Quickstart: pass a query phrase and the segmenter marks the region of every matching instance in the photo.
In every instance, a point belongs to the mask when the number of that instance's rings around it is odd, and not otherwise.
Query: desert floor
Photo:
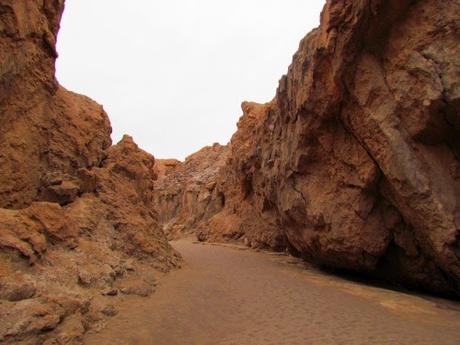
[[[184,256],[184,267],[162,278],[155,293],[150,297],[144,299],[125,297],[116,297],[119,314],[111,319],[106,328],[97,333],[86,335],[85,344],[162,345],[230,345],[335,344],[408,344],[412,345],[429,344],[460,344],[460,303],[421,295],[409,294],[326,274],[309,267],[297,259],[284,255],[247,250],[243,247],[226,245],[198,244],[189,239],[173,242],[173,246]]]

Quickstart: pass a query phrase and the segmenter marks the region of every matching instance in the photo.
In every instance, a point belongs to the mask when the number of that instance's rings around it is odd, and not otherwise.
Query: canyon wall
[[[187,233],[193,232],[197,224],[204,221],[222,209],[225,204],[225,200],[222,194],[217,191],[216,186],[217,175],[225,163],[228,151],[228,147],[216,144],[204,148],[186,158],[183,163],[176,160],[158,160],[156,167],[158,178],[154,188],[155,210],[166,234],[171,239],[180,237]]]
[[[367,273],[398,284],[453,295],[460,295],[460,3],[456,0],[382,1],[346,1],[328,0],[321,15],[321,25],[303,39],[286,75],[281,78],[275,99],[264,105],[243,102],[243,116],[229,146],[229,155],[216,177],[216,189],[225,202],[222,210],[195,226],[200,240],[239,239],[252,246],[288,250],[322,266]]]
[[[233,136],[229,144],[229,153],[224,166],[218,172],[216,182],[216,190],[225,200],[225,206],[222,210],[211,217],[202,221],[196,229],[198,240],[216,241],[223,240],[230,241],[239,240],[254,248],[266,248],[276,250],[284,250],[286,246],[285,237],[282,233],[276,210],[263,196],[264,182],[257,178],[260,168],[261,151],[258,142],[258,131],[260,126],[267,114],[267,110],[270,105],[263,105],[244,101],[242,108],[244,114],[237,124],[237,131]]]
[[[0,0],[0,271],[0,344],[51,344],[78,343],[87,330],[102,327],[106,317],[117,313],[111,299],[118,293],[149,295],[154,289],[157,271],[167,271],[179,264],[180,258],[168,244],[152,210],[155,159],[149,154],[139,149],[130,137],[126,136],[116,146],[111,146],[109,119],[101,106],[88,98],[66,90],[55,80],[56,39],[64,4],[64,0],[25,1]]]
[[[29,344],[78,343],[86,331],[104,326],[105,318],[117,313],[112,301],[119,294],[149,295],[155,288],[155,275],[181,265],[179,255],[170,247],[158,221],[171,239],[194,230],[200,240],[238,240],[256,248],[283,249],[323,266],[366,273],[399,284],[459,296],[460,290],[460,7],[459,0],[395,0],[327,1],[321,17],[321,25],[303,39],[286,76],[282,77],[275,98],[267,104],[245,102],[238,129],[228,146],[211,145],[182,161],[156,159],[139,148],[128,135],[112,147],[110,122],[102,107],[90,99],[66,90],[55,79],[56,40],[65,0],[20,1],[0,0],[0,321],[0,343]]]

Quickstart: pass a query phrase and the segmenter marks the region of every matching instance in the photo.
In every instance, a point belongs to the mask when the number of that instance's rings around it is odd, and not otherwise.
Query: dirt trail
[[[301,263],[292,258],[222,246],[193,244],[190,240],[182,240],[172,244],[183,254],[185,261],[184,268],[172,273],[162,280],[155,295],[143,300],[126,298],[119,307],[120,311],[100,333],[88,335],[84,344],[163,345],[234,345],[333,344],[449,344],[460,345],[460,304],[439,299],[427,298],[360,284],[305,269]]]

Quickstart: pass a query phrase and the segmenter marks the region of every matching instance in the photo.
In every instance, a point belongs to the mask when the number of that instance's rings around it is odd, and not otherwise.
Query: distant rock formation
[[[157,166],[158,178],[154,188],[155,208],[160,222],[164,224],[164,232],[172,239],[194,230],[197,224],[208,219],[222,209],[225,204],[224,196],[216,190],[216,182],[218,173],[225,163],[228,150],[226,146],[216,144],[204,148],[189,157],[183,162],[172,160],[158,160]]]
[[[229,146],[229,158],[217,175],[215,194],[226,200],[223,209],[196,226],[199,239],[238,239],[257,247],[283,248],[321,265],[371,274],[398,284],[449,294],[460,295],[460,3],[454,0],[386,1],[344,1],[328,0],[321,16],[321,25],[303,39],[286,76],[282,77],[274,100],[264,105],[243,103],[243,116]]]
[[[75,94],[58,85],[54,75],[54,63],[57,56],[55,45],[64,0],[24,1],[0,0],[0,295],[0,343],[57,344],[78,342],[87,329],[101,327],[106,316],[114,315],[116,311],[104,295],[113,295],[119,291],[144,295],[154,290],[154,270],[166,271],[178,265],[179,257],[169,245],[152,211],[154,171],[154,157],[138,148],[131,138],[126,136],[116,146],[111,146],[111,127],[107,116],[102,107],[86,97]]]
[[[225,165],[219,172],[217,176],[216,185],[217,194],[225,199],[225,206],[221,211],[200,224],[197,228],[198,239],[216,241],[221,239],[228,240],[240,240],[254,248],[266,248],[276,250],[285,250],[286,242],[278,223],[278,215],[273,207],[262,197],[263,185],[258,185],[255,180],[260,168],[260,149],[257,144],[258,136],[258,128],[266,115],[267,105],[245,102],[242,107],[244,113],[237,125],[238,130],[233,136],[229,145],[230,153]]]

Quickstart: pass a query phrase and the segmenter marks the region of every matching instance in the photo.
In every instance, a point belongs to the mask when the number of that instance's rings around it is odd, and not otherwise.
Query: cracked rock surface
[[[460,171],[460,3],[456,0],[382,1],[342,1],[328,0],[321,15],[321,24],[302,40],[286,75],[281,78],[275,98],[265,105],[243,102],[243,115],[229,145],[228,158],[215,177],[216,189],[225,202],[222,209],[195,226],[200,240],[240,240],[251,246],[284,249],[320,265],[370,274],[397,284],[458,296],[460,292]]]
[[[170,270],[179,264],[180,257],[169,245],[152,211],[155,158],[140,149],[128,135],[116,146],[111,146],[109,119],[101,106],[88,98],[71,92],[58,85],[54,75],[54,63],[57,56],[55,46],[59,23],[64,4],[63,0],[24,1],[0,0],[0,269],[0,344],[78,344],[87,330],[102,328],[107,317],[117,314],[112,300],[117,297],[101,294],[108,290],[128,289],[129,293],[145,296],[154,291],[154,275]]]

